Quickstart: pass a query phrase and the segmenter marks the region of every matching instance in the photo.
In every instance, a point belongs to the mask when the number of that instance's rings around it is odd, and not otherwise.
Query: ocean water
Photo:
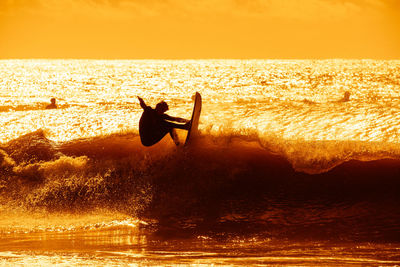
[[[0,60],[0,264],[45,265],[127,265],[209,264],[232,265],[267,264],[290,265],[400,265],[400,61],[360,60]],[[140,96],[151,106],[164,99],[170,106],[169,115],[190,118],[193,105],[192,96],[196,91],[202,94],[203,105],[199,128],[202,135],[189,147],[176,147],[168,135],[154,147],[143,147],[138,136],[138,122],[142,112],[136,96]],[[51,97],[57,98],[58,109],[44,110]],[[343,101],[345,91],[350,93],[350,101]],[[178,134],[184,140],[186,132],[182,130]]]

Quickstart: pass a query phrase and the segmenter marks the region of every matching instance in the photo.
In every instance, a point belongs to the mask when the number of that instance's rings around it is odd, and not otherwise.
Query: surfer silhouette
[[[180,144],[175,130],[176,128],[188,130],[190,125],[189,124],[189,120],[177,117],[173,117],[164,113],[169,109],[168,104],[164,101],[159,102],[154,109],[146,105],[142,98],[138,97],[140,105],[143,109],[143,113],[140,119],[139,124],[139,132],[141,141],[144,146],[151,146],[155,144],[161,140],[165,135],[169,133],[171,137],[174,141],[176,145]],[[184,123],[186,124],[179,124],[170,122],[174,121]]]
[[[56,109],[57,107],[56,103],[56,99],[55,98],[51,98],[51,104],[47,105],[46,108],[47,109]]]

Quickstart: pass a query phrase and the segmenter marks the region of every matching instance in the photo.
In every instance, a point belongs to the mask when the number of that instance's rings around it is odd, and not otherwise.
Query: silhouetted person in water
[[[56,109],[57,107],[56,103],[56,99],[55,98],[51,98],[51,104],[47,105],[46,108],[47,109]]]
[[[159,102],[154,109],[144,103],[143,99],[138,96],[139,101],[141,106],[144,110],[139,122],[139,130],[141,141],[144,146],[150,146],[155,144],[161,140],[168,132],[174,141],[177,146],[179,143],[175,129],[176,128],[188,130],[189,126],[189,121],[183,118],[173,117],[166,114],[165,113],[169,108],[167,103],[164,101]],[[181,122],[187,124],[182,124],[172,123],[171,121]]]
[[[337,102],[346,102],[350,101],[350,93],[351,92],[347,91],[344,93],[344,97],[340,100]]]
[[[343,102],[346,102],[350,100],[350,92],[348,91],[347,90],[344,94]]]

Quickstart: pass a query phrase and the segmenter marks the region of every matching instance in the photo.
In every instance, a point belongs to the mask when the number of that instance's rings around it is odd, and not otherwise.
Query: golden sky
[[[130,59],[153,58],[170,59],[227,58],[361,58],[400,59],[400,0],[0,0],[0,58],[91,58],[102,59],[125,58]]]

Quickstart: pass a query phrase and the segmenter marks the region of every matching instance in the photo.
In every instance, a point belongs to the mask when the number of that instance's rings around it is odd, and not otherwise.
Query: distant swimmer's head
[[[156,106],[156,108],[155,108],[157,112],[161,114],[167,111],[168,110],[169,110],[168,104],[164,101],[159,102]]]
[[[350,99],[350,92],[348,91],[347,90],[344,94],[343,102],[344,101],[349,101]]]
[[[56,103],[56,99],[55,98],[51,98],[51,100],[50,98],[51,104],[47,105],[46,108],[47,109],[56,109],[57,107]]]

